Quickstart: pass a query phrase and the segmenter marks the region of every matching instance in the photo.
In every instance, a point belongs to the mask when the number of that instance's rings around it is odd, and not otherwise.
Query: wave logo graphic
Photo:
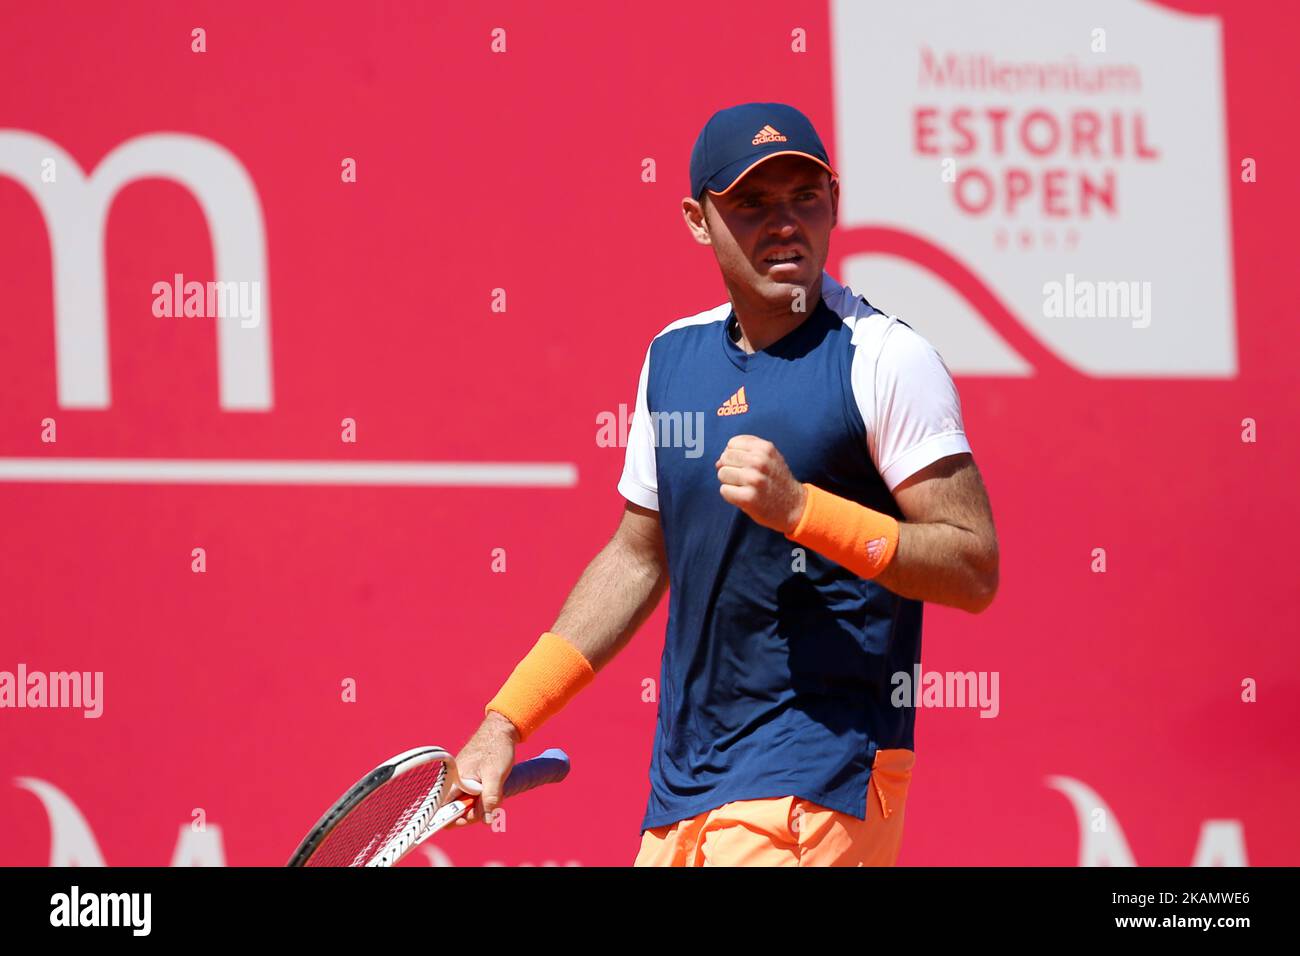
[[[1075,814],[1080,839],[1078,867],[1132,867],[1137,865],[1126,836],[1113,810],[1094,790],[1080,780],[1065,776],[1050,776],[1045,781],[1047,786],[1058,791],[1068,799]],[[1248,867],[1244,828],[1240,820],[1232,819],[1203,820],[1190,866],[1198,867]]]
[[[1131,0],[1105,0],[1078,6],[1022,0],[944,0],[923,4],[832,0],[837,167],[845,182],[832,272],[875,304],[904,317],[934,344],[957,375],[1027,376],[1052,371],[1101,377],[1223,379],[1238,374],[1220,23]],[[1052,294],[1068,286],[1091,294],[1136,288],[1148,290],[1141,315],[1096,308],[1053,307]]]

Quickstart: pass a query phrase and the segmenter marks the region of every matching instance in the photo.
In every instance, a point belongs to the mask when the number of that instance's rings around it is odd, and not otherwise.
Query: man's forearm
[[[494,714],[508,721],[517,732],[513,742],[522,742],[567,705],[622,648],[657,605],[667,584],[666,560],[657,512],[628,503],[616,534],[589,564],[571,591],[554,626],[540,637],[487,705],[487,717],[480,729],[494,737],[504,727]]]
[[[992,533],[983,535],[950,524],[900,522],[897,552],[893,559],[875,579],[886,588],[903,597],[951,606],[978,613],[990,604],[998,587],[998,557],[995,545],[986,544]]]
[[[551,631],[567,639],[591,662],[592,668],[598,671],[622,649],[657,605],[667,587],[667,574],[661,562],[640,554],[615,537],[600,551],[587,567],[571,591]]]

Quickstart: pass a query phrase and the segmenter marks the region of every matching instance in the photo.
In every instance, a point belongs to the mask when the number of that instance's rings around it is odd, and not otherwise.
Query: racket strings
[[[371,863],[386,848],[406,832],[413,840],[437,809],[444,785],[446,769],[443,760],[433,760],[399,775],[378,787],[349,812],[324,839],[304,865],[316,867],[361,867]]]

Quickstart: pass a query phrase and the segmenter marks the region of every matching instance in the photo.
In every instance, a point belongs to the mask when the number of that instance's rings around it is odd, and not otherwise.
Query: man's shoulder
[[[727,302],[699,313],[674,320],[665,326],[653,336],[646,350],[646,361],[648,365],[652,359],[657,367],[666,362],[674,364],[693,352],[697,352],[704,347],[704,338],[718,325],[724,322],[731,313],[731,304]]]
[[[936,347],[909,322],[894,313],[885,311],[871,304],[866,297],[839,283],[826,274],[823,281],[823,299],[828,309],[850,329],[855,376],[863,375],[880,365],[897,366],[905,368],[930,364],[931,358],[939,356]]]
[[[854,351],[855,359],[859,361],[865,357],[878,355],[887,335],[896,327],[910,328],[898,316],[873,306],[865,296],[838,282],[827,273],[823,273],[822,300],[828,310],[841,321],[850,333],[849,339]]]
[[[731,305],[728,301],[699,313],[674,320],[662,328],[653,338],[657,339],[674,332],[708,326],[725,321],[730,314]]]

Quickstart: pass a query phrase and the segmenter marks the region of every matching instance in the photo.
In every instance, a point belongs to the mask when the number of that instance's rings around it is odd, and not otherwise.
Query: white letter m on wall
[[[272,401],[269,323],[270,319],[264,224],[256,189],[246,169],[230,151],[201,137],[163,132],[129,139],[108,154],[89,177],[66,151],[44,137],[18,130],[0,130],[0,174],[20,182],[34,198],[44,217],[51,242],[58,401],[63,408],[103,409],[110,406],[107,310],[104,243],[108,209],[115,194],[130,182],[149,177],[175,181],[191,191],[204,213],[211,234],[216,282],[248,281],[261,291],[260,323],[251,327],[228,321],[217,321],[217,352],[220,405],[223,410],[269,411]],[[42,161],[55,158],[58,181],[41,182]]]

